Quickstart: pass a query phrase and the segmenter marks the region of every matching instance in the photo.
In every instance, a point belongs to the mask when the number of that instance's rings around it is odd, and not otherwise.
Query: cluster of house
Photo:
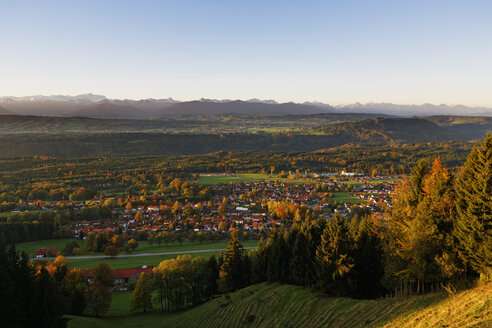
[[[127,286],[132,279],[136,281],[139,277],[141,273],[145,273],[149,275],[149,276],[153,276],[153,266],[145,265],[141,267],[137,267],[126,269],[113,269],[113,275],[115,280],[114,283],[117,287],[117,285],[123,286]],[[93,271],[90,267],[82,270],[82,274],[87,278],[90,283],[93,279]]]
[[[365,184],[360,186],[354,187],[353,192],[353,196],[365,201],[368,203],[370,208],[374,211],[378,211],[385,207],[392,208],[392,201],[391,197],[398,182],[394,181],[384,181],[376,184]]]
[[[288,200],[294,203],[304,205],[314,209],[321,209],[327,218],[331,216],[333,211],[343,214],[348,214],[353,204],[348,201],[338,204],[335,208],[329,209],[333,202],[326,200],[328,193],[316,193],[314,184],[296,184],[277,181],[259,181],[257,182],[243,182],[214,185],[214,191],[215,197],[213,201],[205,201],[197,203],[176,203],[177,208],[172,209],[168,206],[137,206],[133,209],[117,208],[113,209],[112,219],[101,221],[82,221],[74,222],[71,227],[75,237],[92,232],[114,232],[117,228],[129,233],[136,232],[145,232],[154,234],[164,231],[170,231],[219,232],[235,228],[253,232],[271,228],[282,223],[270,216],[265,205],[269,202],[276,202]],[[363,185],[354,187],[349,196],[360,198],[365,202],[357,205],[376,211],[380,209],[381,202],[391,206],[390,196],[394,189],[395,182],[382,182],[371,184],[367,183]],[[329,180],[323,183],[328,190],[343,190],[348,186],[344,183]],[[136,219],[136,212],[142,213],[140,219]]]
[[[316,183],[295,184],[282,181],[270,181],[240,182],[214,185],[214,200],[196,203],[190,202],[178,202],[175,206],[159,205],[134,206],[131,210],[125,207],[112,208],[111,219],[73,221],[70,227],[74,237],[79,238],[91,232],[99,233],[120,231],[129,233],[144,232],[155,234],[164,231],[219,232],[237,228],[244,231],[258,232],[282,223],[270,216],[265,205],[269,202],[289,201],[316,209],[320,209],[328,219],[335,211],[341,214],[349,214],[354,203],[347,201],[333,205],[334,201],[328,196],[330,192],[342,191],[350,189],[349,196],[363,200],[358,206],[365,206],[374,211],[378,211],[385,206],[391,207],[391,198],[396,182],[388,182],[390,177],[368,177],[343,171],[342,178],[333,178],[334,173],[319,173],[315,179]],[[43,209],[54,210],[60,206],[70,207],[74,213],[80,213],[83,208],[90,205],[84,202],[79,202],[59,201],[61,202],[43,202]],[[344,181],[339,181],[347,178],[353,183],[358,183],[351,187]],[[316,189],[319,184],[323,186],[323,193]],[[105,200],[93,200],[91,204],[97,204]],[[142,214],[137,218],[138,211]],[[39,257],[46,256],[39,253]]]

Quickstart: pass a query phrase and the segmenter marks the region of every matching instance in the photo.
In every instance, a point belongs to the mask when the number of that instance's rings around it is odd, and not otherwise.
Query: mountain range
[[[244,101],[238,100],[226,100],[204,99],[182,102],[170,98],[133,100],[127,99],[109,99],[102,95],[84,94],[75,96],[65,96],[61,95],[49,96],[0,97],[0,115],[72,116],[100,118],[143,118],[191,115],[301,115],[331,113],[376,113],[401,116],[453,115],[492,116],[492,109],[484,107],[474,107],[425,104],[421,105],[402,105],[387,103],[374,103],[333,106],[318,102],[292,103],[279,103],[273,100],[266,100],[252,99]]]

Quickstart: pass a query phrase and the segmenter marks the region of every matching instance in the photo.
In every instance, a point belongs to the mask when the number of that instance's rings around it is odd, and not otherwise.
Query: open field
[[[361,185],[365,183],[376,184],[386,182],[394,182],[400,180],[395,178],[394,178],[391,178],[387,179],[371,179],[360,181],[340,181],[342,182],[349,185]]]
[[[449,297],[444,293],[437,293],[419,296],[371,300],[357,300],[345,298],[326,297],[297,286],[264,283],[251,286],[229,295],[230,297],[223,296],[181,313],[163,314],[156,310],[150,313],[127,316],[131,296],[129,292],[114,294],[114,303],[106,317],[100,319],[68,316],[71,320],[68,327],[75,328],[147,327],[151,328],[206,327],[361,327],[409,328],[440,327],[456,328],[467,327],[487,327],[492,320],[491,283],[458,293]]]
[[[366,203],[365,201],[354,197],[349,196],[347,192],[334,192],[333,195],[333,197],[327,199],[338,201],[336,202],[350,202],[354,204],[357,204]]]
[[[201,243],[197,241],[195,242],[184,241],[181,246],[178,242],[168,244],[162,243],[159,245],[155,242],[152,246],[146,241],[140,241],[137,248],[133,252],[132,254],[152,253],[171,252],[188,251],[224,248],[227,246],[227,240],[222,241],[204,242]],[[64,247],[66,243],[73,240],[77,242],[81,248],[84,256],[91,255],[104,255],[103,253],[99,252],[90,253],[86,251],[84,240],[76,239],[53,239],[49,240],[43,240],[16,244],[16,248],[20,251],[25,251],[29,256],[34,257],[35,250],[44,247],[55,247],[61,251]],[[257,245],[258,241],[252,240],[242,241],[243,246],[248,247]]]
[[[5,212],[0,212],[0,217],[8,217],[12,216],[16,214],[20,214],[21,212],[16,212],[7,211]],[[27,211],[21,213],[30,213],[36,214],[47,211],[45,210],[33,210],[31,211]]]
[[[306,180],[293,180],[285,178],[280,178],[275,174],[272,175],[268,174],[244,173],[241,173],[228,176],[206,175],[200,175],[198,181],[201,184],[207,185],[216,184],[235,182],[249,182],[267,180],[282,181],[292,183],[301,183],[299,184],[308,183],[312,183],[312,181]]]
[[[183,254],[168,254],[166,255],[161,255],[139,256],[135,257],[105,258],[79,258],[81,259],[73,258],[69,258],[70,266],[74,268],[95,268],[99,263],[104,262],[108,264],[112,269],[119,269],[136,267],[146,265],[157,265],[164,260],[174,258]],[[196,257],[200,256],[206,259],[212,254],[218,256],[220,252],[218,251],[205,251],[203,252],[195,253],[191,253],[192,257]]]
[[[26,252],[29,257],[34,257],[36,250],[42,247],[46,247],[50,248],[55,247],[61,252],[65,246],[67,242],[74,240],[81,246],[81,249],[85,251],[84,242],[83,240],[75,239],[51,239],[49,240],[43,240],[28,242],[20,243],[15,245],[18,251],[22,251]]]
[[[84,240],[75,240],[80,245],[84,252],[83,257],[69,257],[71,267],[81,268],[94,267],[101,262],[106,262],[114,269],[135,267],[145,265],[156,265],[165,259],[174,258],[180,254],[151,255],[145,256],[123,257],[110,258],[101,253],[97,253],[89,254],[85,249]],[[154,253],[191,252],[192,257],[199,256],[207,258],[212,254],[218,255],[220,251],[214,251],[218,249],[225,249],[227,246],[227,241],[218,241],[216,242],[183,242],[182,246],[177,243],[166,246],[163,242],[160,246],[156,244],[152,246],[147,242],[139,242],[139,246],[131,255]],[[33,257],[35,250],[43,246],[50,247],[56,247],[61,251],[66,243],[73,239],[61,239],[59,240],[48,240],[23,243],[16,245],[17,249],[27,252],[29,256]],[[240,241],[244,247],[254,247],[258,244],[257,240]],[[88,255],[93,255],[93,258],[87,258]]]

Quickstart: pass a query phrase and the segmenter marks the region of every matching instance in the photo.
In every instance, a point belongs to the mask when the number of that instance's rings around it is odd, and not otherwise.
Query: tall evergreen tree
[[[66,327],[66,321],[62,316],[62,309],[61,298],[59,292],[58,285],[50,275],[46,269],[42,268],[37,278],[36,303],[36,311],[32,314],[36,319],[36,326],[50,328]]]
[[[218,294],[218,288],[217,281],[219,278],[219,270],[217,261],[215,257],[216,256],[212,254],[207,262],[208,273],[207,277],[206,288],[207,298],[213,297],[214,296]]]
[[[333,219],[328,222],[321,237],[321,243],[318,247],[316,254],[318,269],[318,283],[321,290],[326,293],[339,296],[346,294],[350,289],[349,274],[354,265],[352,255],[350,235],[348,231],[348,227],[345,219],[339,215],[335,215]]]
[[[308,243],[308,239],[306,235],[300,230],[296,235],[296,237],[292,252],[292,256],[290,262],[290,272],[291,276],[290,281],[295,284],[306,287],[309,285],[309,276],[307,276],[309,269],[313,264],[310,258]]]
[[[227,248],[223,265],[221,266],[220,271],[219,287],[222,292],[229,292],[237,290],[244,287],[248,284],[245,280],[244,271],[244,259],[246,256],[245,250],[238,240],[237,232],[235,230],[231,235]]]
[[[401,260],[388,258],[386,262],[393,266],[394,273],[403,282],[412,284],[417,292],[424,291],[425,283],[436,283],[451,279],[458,274],[460,268],[457,259],[452,237],[454,208],[454,202],[453,177],[437,158],[433,163],[431,169],[426,173],[425,165],[421,162],[413,170],[413,174],[409,180],[403,180],[397,189],[393,198],[393,206],[390,219],[387,223],[388,227],[388,237],[387,251]]]
[[[381,244],[379,238],[373,231],[371,222],[369,217],[362,217],[358,225],[358,230],[353,239],[355,243],[354,258],[354,266],[352,272],[354,287],[351,294],[357,298],[374,298],[380,296],[384,290],[380,281],[384,273],[383,261],[383,253]]]
[[[459,252],[463,261],[481,275],[482,279],[489,281],[492,279],[492,134],[488,133],[480,146],[475,146],[468,157],[458,177],[456,184],[456,203],[457,215],[455,227],[455,235],[458,241]]]

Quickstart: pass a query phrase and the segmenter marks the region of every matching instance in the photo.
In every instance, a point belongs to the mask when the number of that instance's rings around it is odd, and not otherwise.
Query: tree
[[[66,321],[62,316],[62,311],[63,307],[61,301],[58,286],[46,269],[42,268],[37,278],[37,289],[35,293],[35,300],[36,307],[34,313],[30,314],[35,318],[36,326],[39,327],[66,327]]]
[[[219,269],[217,261],[214,254],[212,254],[209,259],[207,263],[208,270],[209,270],[207,278],[206,287],[206,292],[208,297],[212,297],[218,294],[218,287],[217,282],[219,278]]]
[[[397,189],[393,198],[393,206],[390,220],[387,221],[387,249],[389,257],[396,257],[400,260],[389,259],[385,262],[398,265],[392,268],[395,276],[405,283],[410,285],[404,287],[411,292],[415,289],[416,293],[425,292],[425,285],[443,282],[452,278],[458,274],[460,269],[452,236],[454,211],[455,207],[453,183],[453,178],[437,157],[428,172],[420,162],[414,170],[410,180],[404,180]]]
[[[119,249],[117,247],[113,246],[107,246],[104,251],[104,254],[111,257],[112,258],[118,255],[119,251]]]
[[[131,310],[137,310],[142,309],[144,313],[148,310],[152,308],[151,293],[152,295],[151,283],[149,275],[143,271],[140,276],[137,283],[135,290],[133,292],[131,302]]]
[[[242,246],[239,242],[236,230],[231,235],[227,248],[224,261],[220,269],[220,273],[219,288],[224,292],[228,292],[237,290],[246,286],[249,284],[249,280],[250,272],[248,272],[249,268],[245,268],[245,261],[246,253]]]
[[[316,252],[316,257],[318,265],[318,273],[319,287],[323,292],[333,294],[339,296],[346,294],[350,287],[348,279],[349,274],[354,265],[351,250],[351,246],[352,242],[350,238],[347,225],[345,219],[339,215],[335,215],[333,219],[328,222],[321,237],[321,242]]]
[[[184,234],[182,233],[177,233],[176,235],[176,239],[180,245],[181,246],[184,239]]]
[[[312,266],[312,262],[310,260],[308,244],[308,239],[306,235],[301,231],[296,234],[295,242],[292,251],[292,256],[290,260],[290,275],[291,273],[290,281],[296,284],[306,287],[309,285],[309,278],[306,274],[307,272],[306,268]]]
[[[360,219],[357,230],[352,238],[355,242],[354,259],[354,266],[351,275],[353,279],[354,286],[352,296],[358,298],[375,298],[381,295],[384,290],[380,281],[384,273],[383,261],[383,252],[381,242],[377,235],[374,232],[373,225],[369,217],[365,216]]]
[[[94,277],[94,281],[99,283],[104,286],[111,287],[114,283],[114,277],[113,272],[109,266],[109,265],[103,262],[102,262],[98,264],[98,265],[93,271]]]
[[[79,248],[79,246],[77,242],[73,240],[68,242],[67,242],[62,252],[63,255],[72,255],[73,253],[74,248]]]
[[[109,308],[112,300],[112,296],[107,286],[104,285],[97,281],[96,281],[91,284],[87,290],[86,295],[86,307],[84,312],[89,315],[95,316],[97,317],[101,314],[105,313]]]
[[[124,240],[122,236],[118,234],[115,234],[111,239],[111,243],[118,248],[120,248],[124,246]]]
[[[138,211],[135,216],[135,220],[138,221],[144,220],[143,219],[144,217],[141,211]]]
[[[136,249],[138,246],[138,241],[135,239],[130,239],[128,242],[128,246],[132,248],[132,249]]]
[[[82,274],[81,270],[73,269],[66,274],[61,284],[61,289],[65,299],[66,306],[68,309],[68,313],[76,315],[81,315],[84,309],[86,304],[85,299],[85,294],[87,290],[88,286],[87,278]]]
[[[488,133],[480,146],[475,146],[469,155],[458,177],[456,184],[456,205],[457,215],[454,233],[458,241],[459,254],[463,261],[468,264],[471,268],[480,274],[483,280],[488,281],[492,280],[492,235],[490,232],[492,228],[492,134]]]

